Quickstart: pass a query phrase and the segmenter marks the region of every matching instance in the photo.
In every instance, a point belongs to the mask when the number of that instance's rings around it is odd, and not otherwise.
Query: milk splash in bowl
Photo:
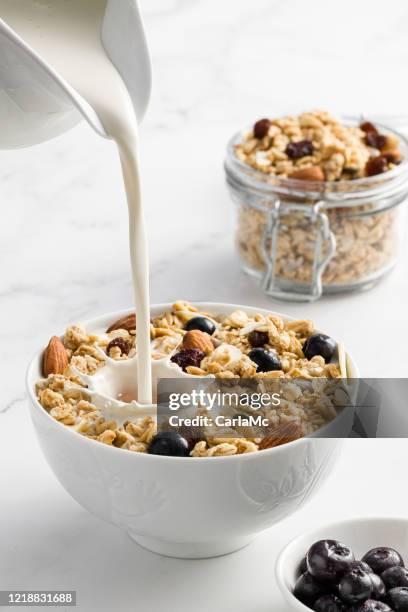
[[[141,198],[138,153],[138,127],[132,100],[124,82],[105,51],[101,40],[101,36],[107,4],[105,0],[0,0],[0,16],[14,31],[93,108],[107,134],[117,145],[120,157],[129,211],[129,233],[131,261],[137,324],[137,352],[138,404],[152,404],[152,395],[150,340],[149,283],[148,249]]]

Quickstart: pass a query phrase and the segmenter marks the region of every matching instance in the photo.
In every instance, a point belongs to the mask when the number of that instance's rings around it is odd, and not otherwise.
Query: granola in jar
[[[366,287],[372,284],[392,268],[398,257],[403,225],[403,204],[408,192],[406,162],[407,144],[404,138],[390,129],[381,128],[367,121],[359,123],[341,122],[322,110],[289,117],[260,120],[249,130],[233,139],[229,146],[226,164],[227,180],[237,207],[236,245],[245,270],[263,279],[263,285],[266,291],[279,297],[280,289],[284,287],[286,297],[303,291],[306,298],[308,294],[304,287],[314,286],[308,297],[313,300],[321,295],[322,289],[327,292]]]
[[[336,418],[342,404],[337,383],[345,376],[341,347],[329,337],[317,331],[310,320],[287,321],[274,314],[248,314],[242,310],[219,314],[202,311],[188,302],[178,301],[170,309],[151,319],[152,367],[161,360],[168,364],[170,377],[178,373],[186,377],[207,377],[219,382],[239,384],[242,379],[264,384],[284,381],[281,405],[262,412],[269,422],[263,439],[245,435],[245,429],[231,427],[224,435],[215,435],[204,428],[198,438],[185,437],[182,456],[201,457],[241,454],[273,447],[309,435]],[[106,415],[104,408],[93,401],[87,382],[111,362],[116,362],[116,368],[135,358],[135,316],[131,315],[111,324],[106,331],[91,332],[80,325],[70,326],[62,338],[53,337],[43,354],[43,377],[36,386],[38,400],[52,418],[87,438],[115,447],[136,452],[153,453],[163,440],[170,446],[175,444],[171,436],[158,432],[155,417],[149,416],[121,419]],[[322,380],[330,386],[330,391],[322,402],[317,400]],[[297,380],[308,387],[301,393],[293,382]]]

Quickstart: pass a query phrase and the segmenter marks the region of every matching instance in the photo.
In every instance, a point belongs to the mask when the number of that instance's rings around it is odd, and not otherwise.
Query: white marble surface
[[[330,483],[305,511],[266,533],[253,546],[231,557],[195,562],[164,559],[138,549],[125,535],[85,513],[60,487],[42,457],[29,422],[24,389],[24,370],[34,350],[68,323],[131,304],[125,204],[114,147],[82,125],[57,140],[28,150],[0,152],[0,182],[3,221],[0,225],[2,324],[0,328],[2,401],[0,405],[0,588],[77,588],[80,610],[140,610],[144,612],[221,609],[241,612],[283,609],[273,581],[273,562],[279,547],[296,532],[327,519],[358,514],[403,514],[403,496],[386,477],[385,462],[405,461],[403,442],[351,441]],[[256,304],[311,318],[345,342],[366,376],[405,376],[407,364],[407,249],[393,275],[371,292],[325,299],[314,305],[279,305],[264,297],[250,279],[241,274],[232,243],[233,209],[225,188],[222,166],[225,144],[232,131],[261,115],[319,106],[346,113],[360,112],[389,114],[405,112],[408,10],[405,0],[381,1],[268,0],[221,2],[210,0],[143,0],[143,4],[154,63],[154,89],[150,110],[142,129],[144,192],[151,247],[151,290],[153,302],[182,298]],[[356,460],[363,455],[372,467],[366,472],[355,471]],[[384,492],[373,498],[380,478]]]

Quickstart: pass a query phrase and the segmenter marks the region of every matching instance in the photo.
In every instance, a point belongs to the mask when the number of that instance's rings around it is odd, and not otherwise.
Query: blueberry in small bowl
[[[312,530],[299,536],[284,548],[279,557],[276,566],[277,581],[287,605],[286,609],[300,612],[310,610],[317,612],[408,612],[408,571],[404,565],[404,558],[408,560],[408,519],[380,518],[367,518],[343,521]],[[299,575],[299,569],[307,570]]]

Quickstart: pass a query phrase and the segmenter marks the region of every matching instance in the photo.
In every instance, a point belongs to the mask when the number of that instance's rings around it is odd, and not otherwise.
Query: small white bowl
[[[343,441],[329,436],[337,435],[339,424],[329,424],[311,436],[282,446],[255,453],[232,456],[194,459],[143,454],[112,447],[84,437],[54,420],[38,402],[35,391],[35,383],[41,376],[42,348],[30,364],[27,375],[27,387],[31,405],[31,415],[41,446],[50,466],[65,489],[84,507],[99,517],[120,527],[142,546],[164,555],[188,558],[212,557],[232,552],[249,543],[256,534],[299,509],[318,489],[328,476],[338,456]],[[227,313],[238,308],[250,314],[271,312],[255,308],[227,304],[197,303],[200,310],[215,314]],[[132,309],[108,314],[86,323],[87,329],[94,331],[106,327]],[[346,409],[336,420],[345,431],[350,430],[352,416]],[[153,317],[171,308],[170,303],[151,307]],[[358,379],[358,370],[348,355],[349,375]]]
[[[288,606],[288,610],[304,612],[311,610],[295,598],[293,592],[298,573],[299,564],[312,544],[317,541],[324,539],[333,539],[338,540],[352,549],[357,559],[359,559],[372,548],[380,546],[389,546],[398,550],[404,559],[408,561],[408,519],[404,518],[357,518],[325,525],[300,535],[290,542],[281,552],[276,563],[276,577],[279,587]]]

